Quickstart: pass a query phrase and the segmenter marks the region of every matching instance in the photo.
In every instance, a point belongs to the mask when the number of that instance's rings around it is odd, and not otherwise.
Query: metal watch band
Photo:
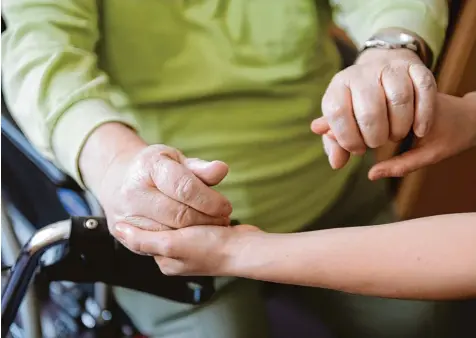
[[[365,42],[361,52],[370,48],[393,49],[409,49],[416,53],[428,68],[431,68],[433,64],[433,56],[431,50],[424,41],[417,35],[402,29],[387,29],[376,34],[371,38]]]

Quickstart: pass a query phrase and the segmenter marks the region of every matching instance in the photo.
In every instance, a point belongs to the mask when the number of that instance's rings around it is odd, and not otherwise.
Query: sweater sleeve
[[[381,29],[396,27],[403,28],[413,32],[422,38],[428,45],[433,52],[434,60],[436,60],[440,53],[444,42],[446,30],[448,22],[448,5],[446,0],[331,0],[334,20],[336,24],[343,28],[354,41],[360,49],[364,42]]]
[[[45,156],[82,184],[78,164],[79,155],[88,136],[99,126],[108,122],[121,122],[136,129],[136,124],[130,115],[119,112],[118,106],[127,104],[127,98],[111,85],[107,75],[97,67],[98,58],[95,52],[99,36],[97,0],[4,0],[1,5],[7,28],[2,38],[2,57],[3,87],[6,103],[13,117],[32,144]]]

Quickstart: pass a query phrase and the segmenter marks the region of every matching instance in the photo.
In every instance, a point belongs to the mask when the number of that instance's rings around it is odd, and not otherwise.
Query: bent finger
[[[389,135],[389,126],[387,112],[387,107],[385,98],[385,94],[381,85],[376,81],[370,84],[362,79],[353,83],[351,88],[352,96],[352,101],[354,109],[355,118],[357,121],[358,126],[366,145],[371,148],[376,148],[382,146],[387,142]]]
[[[412,127],[414,118],[414,93],[412,81],[408,74],[406,67],[400,66],[391,66],[391,65],[383,70],[381,77],[382,85],[385,93],[387,104],[388,115],[390,127],[390,139],[395,142],[399,141],[407,136]]]
[[[335,140],[326,135],[323,135],[323,142],[324,148],[328,156],[329,162],[333,169],[340,169],[346,165],[350,157],[350,153],[339,145]]]
[[[211,216],[229,216],[232,211],[231,203],[221,194],[209,187],[196,176],[187,168],[183,164],[179,163],[163,155],[159,160],[154,163],[152,175],[153,182],[159,190],[172,199],[187,205],[194,209]]]
[[[357,153],[365,151],[366,146],[359,130],[354,114],[351,91],[344,82],[345,81],[337,77],[330,84],[322,100],[322,111],[339,144],[347,151]]]
[[[139,193],[131,193],[131,196],[127,198],[129,207],[131,211],[123,218],[127,222],[151,231],[156,224],[162,224],[169,227],[176,228],[180,228],[195,225],[228,225],[230,221],[228,216],[211,216],[195,209],[183,203],[178,202],[154,188],[149,188]],[[156,223],[150,222],[144,223],[144,219],[152,220]]]
[[[430,70],[422,64],[414,64],[410,66],[408,71],[413,83],[415,98],[414,132],[417,137],[424,137],[430,129],[434,118],[434,113],[436,102],[437,89],[436,82]]]

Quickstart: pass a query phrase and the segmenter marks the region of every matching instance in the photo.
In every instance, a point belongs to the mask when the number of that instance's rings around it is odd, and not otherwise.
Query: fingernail
[[[425,136],[426,133],[428,128],[428,123],[426,122],[424,122],[419,124],[416,132],[416,136],[420,137],[420,138]]]

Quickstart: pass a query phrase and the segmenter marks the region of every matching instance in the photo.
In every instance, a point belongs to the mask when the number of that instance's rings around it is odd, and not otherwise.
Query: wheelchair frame
[[[57,189],[66,189],[74,195],[77,200],[83,201],[91,216],[103,216],[104,214],[99,204],[93,195],[86,191],[82,191],[74,181],[62,172],[52,163],[43,158],[33,147],[22,133],[17,126],[2,114],[1,126],[2,136],[6,137],[15,147],[19,152],[26,156],[35,167],[42,172]],[[2,257],[6,265],[12,266],[20,253],[22,247],[35,232],[35,228],[9,200],[2,190]],[[22,328],[27,337],[36,338],[43,338],[40,321],[40,308],[35,296],[35,291],[32,289],[27,292],[24,303],[21,308],[19,315],[23,324]],[[94,284],[94,299],[100,308],[107,309],[111,287],[103,283],[98,282]],[[14,231],[15,227],[21,227],[22,231]],[[75,210],[69,210],[73,217],[76,213]]]

